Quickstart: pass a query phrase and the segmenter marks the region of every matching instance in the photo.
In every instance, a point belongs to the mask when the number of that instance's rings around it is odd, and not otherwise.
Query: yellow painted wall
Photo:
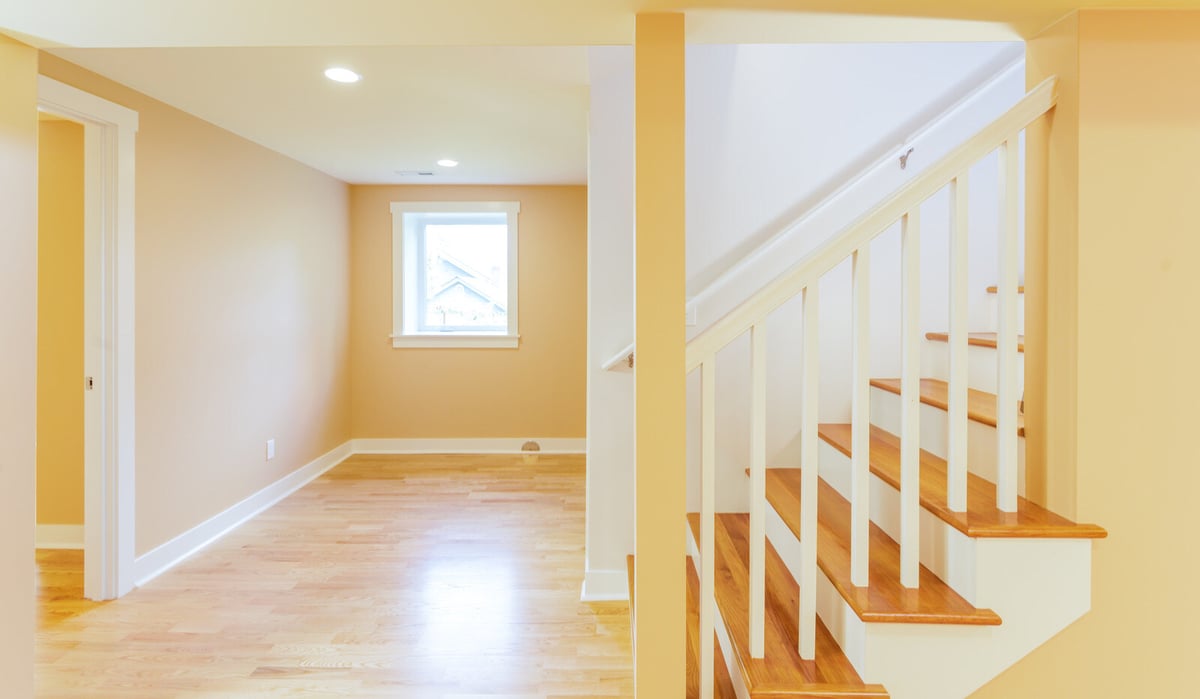
[[[638,14],[635,53],[636,226],[635,243],[636,326],[637,364],[635,368],[636,415],[635,538],[635,696],[639,699],[685,696],[685,623],[686,551],[679,531],[686,512],[686,388],[684,368],[685,335],[685,18],[681,13]]]
[[[36,359],[37,173],[37,52],[0,34],[0,533],[0,645],[0,671],[4,696],[22,699],[33,696],[34,624],[33,584],[35,437]]]
[[[47,54],[41,54],[41,73],[138,111],[136,183],[136,548],[139,556],[222,511],[350,439],[348,359],[349,275],[348,185],[155,100]],[[277,439],[277,459],[265,461],[265,441]]]
[[[351,196],[353,242],[352,313],[353,430],[355,438],[466,438],[585,437],[586,400],[586,188],[578,186],[501,187],[429,186],[354,186]],[[392,330],[392,201],[519,201],[519,349],[460,349],[392,348],[390,337]]]
[[[84,213],[84,130],[81,124],[63,120],[48,120],[39,122],[38,231],[37,506],[38,524],[82,524],[84,520],[83,484],[84,480],[84,403],[83,399],[84,351],[84,268],[83,245]]]
[[[1092,612],[976,694],[979,699],[1030,697],[1195,697],[1196,628],[1200,627],[1200,599],[1195,589],[1200,563],[1194,517],[1196,493],[1200,491],[1200,441],[1195,438],[1200,375],[1196,370],[1196,348],[1200,338],[1200,273],[1200,242],[1193,204],[1200,189],[1200,50],[1200,12],[1080,12],[1077,27],[1056,27],[1055,48],[1030,43],[1041,69],[1052,69],[1057,61],[1078,61],[1078,118],[1057,118],[1058,137],[1078,140],[1077,199],[1071,198],[1069,182],[1058,181],[1061,196],[1050,200],[1051,216],[1057,206],[1078,210],[1077,254],[1052,260],[1047,274],[1053,277],[1062,265],[1078,265],[1077,313],[1077,507],[1079,519],[1104,525],[1111,536],[1095,545]],[[1049,318],[1065,311],[1051,299]],[[1051,229],[1050,236],[1074,234]]]

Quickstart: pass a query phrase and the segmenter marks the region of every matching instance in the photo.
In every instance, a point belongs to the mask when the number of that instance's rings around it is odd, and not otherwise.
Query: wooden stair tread
[[[686,694],[687,699],[700,699],[699,670],[700,641],[699,630],[699,592],[700,586],[699,577],[691,558],[687,556],[687,589],[686,593],[687,615],[687,671]],[[719,643],[714,644],[714,699],[736,699],[736,692]]]
[[[973,346],[997,348],[998,344],[998,334],[993,332],[974,332],[968,334],[968,344]],[[933,341],[944,342],[949,342],[949,333],[939,332],[931,332],[926,334],[926,338]],[[1018,335],[1018,351],[1024,353],[1024,339],[1023,335]]]
[[[851,581],[851,504],[835,488],[819,478],[818,509],[818,565],[860,619],[866,622],[980,625],[999,625],[1002,619],[992,610],[975,608],[922,564],[920,568],[918,589],[904,588],[900,581],[900,549],[898,544],[874,523],[870,528],[869,587],[855,587]],[[801,471],[797,469],[768,469],[767,474],[767,499],[795,536],[800,539],[800,515]]]
[[[751,696],[763,699],[778,697],[888,697],[882,686],[864,684],[823,623],[817,619],[816,661],[800,660],[798,653],[798,586],[772,546],[767,542],[766,573],[765,658],[754,660],[749,653],[749,516],[745,514],[720,514],[715,517],[716,583],[716,599],[736,654],[736,659]],[[698,514],[688,514],[688,523],[697,542],[700,537],[700,518]]]
[[[967,418],[974,421],[994,427],[997,425],[996,406],[997,399],[995,394],[968,388]],[[923,378],[920,382],[920,402],[944,410],[948,410],[948,382],[936,379]],[[896,377],[886,379],[872,379],[870,385],[898,395],[901,393],[901,380]],[[1024,437],[1025,431],[1023,414],[1018,414],[1018,434]]]
[[[998,294],[998,286],[988,286],[987,289],[987,293],[992,294]],[[1025,293],[1025,288],[1023,285],[1019,285],[1017,288],[1018,293],[1021,294]]]
[[[1007,538],[1104,538],[1108,533],[1097,525],[1075,523],[1023,498],[1018,498],[1018,511],[1012,514],[996,509],[996,485],[977,475],[968,473],[968,513],[957,513],[949,510],[947,496],[947,467],[945,461],[921,449],[920,454],[920,504],[943,521],[970,537]],[[870,464],[871,472],[894,488],[899,488],[900,466],[900,438],[884,430],[872,425]],[[851,456],[851,424],[821,424],[819,428],[819,437],[847,456]]]

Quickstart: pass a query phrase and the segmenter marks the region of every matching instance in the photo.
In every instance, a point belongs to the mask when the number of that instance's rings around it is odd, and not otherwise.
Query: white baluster
[[[997,358],[997,508],[1006,512],[1016,512],[1018,496],[1018,402],[1020,398],[1018,367],[1017,332],[1018,249],[1019,163],[1018,136],[1014,133],[1000,149],[1002,221],[999,233],[999,264],[997,290],[999,312]]]
[[[711,357],[701,365],[701,496],[700,519],[700,580],[699,613],[700,655],[699,662],[701,699],[712,699],[714,690],[715,553],[715,434],[716,430],[715,411],[715,357]]]
[[[818,326],[819,322],[817,282],[813,282],[803,291],[803,317],[801,447],[802,478],[800,499],[801,509],[800,535],[802,548],[799,600],[799,654],[802,659],[811,660],[815,658],[816,632],[817,526],[818,452],[819,359]]]
[[[900,569],[902,586],[915,589],[919,585],[920,507],[919,495],[920,475],[919,413],[920,407],[920,350],[922,341],[919,316],[920,300],[920,221],[920,212],[918,207],[913,209],[902,218],[902,347],[901,396],[902,411],[901,422],[900,531],[901,560]]]
[[[766,492],[766,323],[760,322],[751,328],[751,403],[750,426],[750,638],[751,657],[761,659],[765,652],[765,568],[766,546],[765,518]]]
[[[852,282],[853,290],[852,309],[853,323],[852,392],[851,551],[851,583],[856,586],[867,586],[869,582],[870,484],[869,456],[870,430],[870,250],[869,243],[852,255]]]
[[[948,445],[948,477],[947,487],[949,508],[956,512],[965,512],[967,508],[968,458],[968,263],[968,175],[964,172],[950,183],[950,295],[949,306],[950,326],[949,330]]]

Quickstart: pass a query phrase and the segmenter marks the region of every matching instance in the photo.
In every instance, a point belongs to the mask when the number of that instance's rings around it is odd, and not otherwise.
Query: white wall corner
[[[84,525],[46,524],[36,524],[35,544],[37,549],[83,550],[84,546]]]
[[[628,572],[624,570],[590,570],[586,573],[581,592],[581,602],[606,602],[629,601]]]
[[[134,582],[139,588],[226,535],[244,523],[255,517],[322,475],[343,461],[352,454],[353,440],[350,440],[278,480],[229,508],[135,559],[134,564]]]

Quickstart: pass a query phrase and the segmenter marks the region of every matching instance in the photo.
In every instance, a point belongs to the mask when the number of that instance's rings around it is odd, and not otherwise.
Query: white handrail
[[[1000,146],[1015,132],[1019,132],[1054,106],[1057,99],[1057,78],[1051,77],[1035,88],[1011,109],[941,160],[849,226],[819,249],[811,253],[785,273],[777,277],[752,297],[725,315],[687,344],[685,356],[685,371],[692,372],[704,358],[714,354],[784,303],[797,295],[808,285],[835,267],[864,245],[882,233],[916,205],[932,196],[954,178]]]
[[[634,365],[635,355],[635,345],[631,343],[600,366],[603,371],[623,370],[632,369]]]

